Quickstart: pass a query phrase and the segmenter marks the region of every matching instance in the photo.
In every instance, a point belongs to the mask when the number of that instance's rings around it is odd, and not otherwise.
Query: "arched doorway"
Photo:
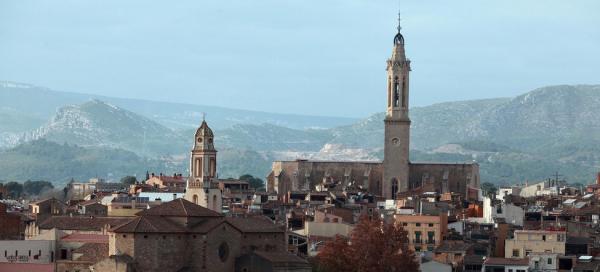
[[[198,195],[194,194],[193,197],[193,203],[197,205],[198,205]]]
[[[392,178],[391,183],[391,192],[392,196],[390,197],[395,200],[397,196],[396,195],[398,191],[398,180],[396,178]]]

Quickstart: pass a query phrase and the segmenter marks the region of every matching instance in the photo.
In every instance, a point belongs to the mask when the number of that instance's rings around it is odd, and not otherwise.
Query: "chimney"
[[[598,172],[597,175],[596,184],[600,184],[600,172]]]
[[[176,200],[177,196],[177,194],[175,193],[173,193],[173,200]]]

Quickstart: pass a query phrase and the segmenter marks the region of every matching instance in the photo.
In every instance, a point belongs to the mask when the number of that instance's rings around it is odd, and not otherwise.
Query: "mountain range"
[[[382,160],[384,113],[377,113],[364,119],[276,114],[212,107],[104,97],[55,91],[30,85],[5,82],[0,85],[0,149],[0,180],[46,179],[56,182],[63,182],[71,178],[84,179],[97,175],[116,178],[128,174],[143,175],[146,170],[166,173],[187,171],[187,157],[194,132],[203,112],[207,112],[209,124],[215,131],[219,155],[219,172],[222,177],[233,177],[248,173],[262,178],[268,173],[271,162],[278,159]],[[558,170],[567,181],[587,183],[600,166],[600,116],[597,111],[600,106],[600,85],[562,85],[536,89],[518,97],[441,103],[424,107],[411,108],[411,160],[455,162],[474,161],[479,162],[483,181],[498,183],[512,183],[545,179]],[[62,155],[53,158],[53,152]]]

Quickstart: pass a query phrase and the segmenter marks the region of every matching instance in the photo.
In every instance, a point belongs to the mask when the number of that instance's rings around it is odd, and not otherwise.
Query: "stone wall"
[[[410,166],[409,189],[417,189],[423,187],[425,191],[434,191],[440,193],[452,192],[460,194],[467,199],[473,200],[477,200],[477,196],[469,193],[469,187],[473,190],[479,190],[480,186],[479,166],[475,163],[467,164],[433,163],[411,163]]]
[[[267,178],[268,192],[276,192],[280,196],[284,196],[289,191],[306,191],[315,190],[316,186],[324,182],[328,183],[339,184],[339,192],[343,187],[353,183],[367,189],[374,194],[381,195],[381,184],[383,169],[381,162],[349,162],[327,161],[312,161],[298,160],[296,161],[277,161],[273,163],[272,173]]]

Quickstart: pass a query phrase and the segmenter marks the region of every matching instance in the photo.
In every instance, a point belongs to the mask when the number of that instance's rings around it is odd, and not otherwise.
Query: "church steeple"
[[[401,32],[400,17],[399,13],[397,32],[394,37],[393,48],[391,57],[387,61],[387,107],[385,120],[385,132],[384,155],[383,167],[384,167],[382,195],[388,198],[395,199],[397,193],[408,191],[409,175],[409,150],[410,134],[409,101],[409,84],[410,62],[405,55],[405,41]]]
[[[217,151],[214,146],[214,135],[203,116],[203,121],[197,130],[194,136],[194,144],[191,151],[190,162],[190,174],[186,188],[185,195],[185,199],[189,201],[218,212],[221,212],[222,204],[222,197],[220,189],[215,185],[217,180],[216,170],[217,164],[216,155],[217,157]]]
[[[405,43],[404,38],[401,32],[400,17],[400,12],[398,15],[398,22],[397,33],[394,37],[393,49],[391,58],[387,60],[387,71],[388,79],[387,89],[388,95],[387,114],[387,118],[407,120],[409,119],[408,115],[409,85],[410,60],[407,59],[405,55]]]
[[[216,177],[216,155],[217,151],[214,147],[214,134],[204,119],[195,134],[195,141],[194,146],[191,152],[190,173],[191,180],[194,182],[201,182],[206,183]]]

